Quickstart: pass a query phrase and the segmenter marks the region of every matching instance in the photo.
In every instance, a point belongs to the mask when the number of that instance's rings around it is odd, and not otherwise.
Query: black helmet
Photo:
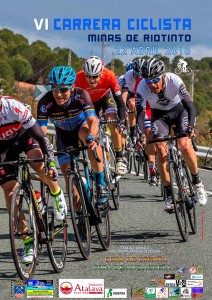
[[[150,58],[144,62],[142,66],[141,73],[142,77],[147,78],[159,77],[160,76],[165,73],[165,66],[163,61],[157,58]]]
[[[146,60],[139,58],[141,59],[137,59],[133,61],[133,70],[138,73],[142,72],[141,71],[141,67],[142,69],[143,64],[145,61]]]

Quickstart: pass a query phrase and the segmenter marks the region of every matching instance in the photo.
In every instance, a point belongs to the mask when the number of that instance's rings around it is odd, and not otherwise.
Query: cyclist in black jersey
[[[75,87],[74,83],[76,79],[76,75],[75,70],[71,67],[59,66],[52,69],[50,73],[49,79],[52,86],[52,90],[46,93],[41,99],[38,104],[37,115],[37,119],[40,126],[44,133],[46,134],[48,118],[55,125],[56,133],[56,143],[58,151],[64,150],[67,146],[79,147],[77,146],[80,139],[84,145],[88,145],[89,147],[88,153],[94,175],[95,182],[97,189],[98,204],[103,205],[107,203],[108,197],[108,191],[104,177],[102,149],[98,144],[97,135],[98,137],[98,120],[89,94],[83,89]],[[67,178],[69,163],[69,158],[66,154],[59,157],[59,162],[61,170],[65,178]],[[95,149],[95,147],[101,162],[96,161],[91,150]]]

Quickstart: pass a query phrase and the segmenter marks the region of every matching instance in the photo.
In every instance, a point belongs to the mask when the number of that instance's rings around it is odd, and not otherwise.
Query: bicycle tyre
[[[84,259],[88,259],[90,255],[91,251],[91,236],[89,220],[89,215],[87,211],[85,200],[82,187],[82,186],[79,185],[84,183],[73,174],[69,174],[68,185],[68,194],[71,219],[75,235],[76,241],[78,245],[80,252]],[[74,193],[77,194],[78,198],[78,207],[74,207]]]
[[[136,176],[139,176],[141,165],[142,167],[142,161],[139,153],[134,151],[133,155],[134,167]]]
[[[120,197],[119,196],[119,182],[116,180],[117,176],[115,173],[115,166],[116,162],[115,157],[115,153],[114,153],[112,148],[110,144],[108,151],[104,148],[103,148],[104,168],[105,179],[110,192],[114,207],[117,211],[119,208]]]
[[[96,206],[96,211],[97,213],[100,217],[102,222],[97,225],[95,225],[96,227],[97,234],[101,245],[102,247],[105,251],[109,249],[111,241],[111,236],[110,223],[110,219],[109,214],[110,208],[109,206],[104,209],[105,210],[101,210]]]
[[[190,196],[190,200],[189,202],[193,204],[191,208],[189,205],[186,205],[186,210],[188,217],[192,233],[195,234],[197,233],[197,229],[196,212],[196,207],[194,203],[192,203],[192,197],[194,194],[194,189],[192,183],[191,175],[187,165],[184,162],[183,167],[183,169],[184,175],[187,181],[187,189],[188,187],[187,194],[189,198]]]
[[[34,209],[32,199],[32,195],[29,191],[25,191],[21,185],[18,185],[14,190],[11,202],[9,224],[10,230],[10,234],[11,250],[15,266],[18,274],[21,279],[25,281],[33,277],[35,270],[37,262],[38,250],[38,234],[36,221]],[[27,236],[33,237],[33,248],[34,254],[32,263],[27,265],[21,262],[22,257],[23,253],[23,240],[21,237],[25,231],[22,232],[20,229],[19,222],[21,217],[25,219],[24,221],[29,230],[30,227],[30,236],[28,233]],[[22,250],[22,255],[19,255],[21,248]],[[31,210],[29,204],[29,203],[31,203]],[[17,216],[15,213],[16,210]]]
[[[185,202],[183,198],[182,191],[182,183],[181,176],[179,173],[179,169],[177,168],[176,167],[174,162],[170,162],[169,166],[170,172],[170,182],[174,207],[175,214],[180,234],[184,242],[185,242],[189,239],[188,238],[187,217],[185,205]]]
[[[44,216],[48,230],[49,235],[49,239],[47,243],[47,248],[50,260],[50,261],[55,272],[59,273],[63,271],[64,268],[66,263],[67,251],[67,227],[66,220],[58,222],[54,217],[54,202],[53,204],[54,198],[52,197],[50,198],[49,192],[46,192],[46,204],[47,202],[46,212]]]
[[[131,149],[127,149],[127,163],[128,161],[127,166],[127,172],[130,173],[131,173],[132,169],[133,159],[133,155]]]
[[[147,162],[146,158],[143,163],[143,167],[144,179],[147,183],[148,182],[149,174],[148,160]]]

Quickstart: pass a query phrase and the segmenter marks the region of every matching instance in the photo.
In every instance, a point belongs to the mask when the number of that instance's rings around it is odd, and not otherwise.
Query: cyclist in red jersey
[[[122,148],[122,144],[121,133],[125,127],[125,116],[126,108],[122,98],[121,91],[115,74],[111,70],[104,68],[104,64],[100,58],[96,56],[91,56],[84,62],[84,66],[82,70],[76,74],[76,80],[75,85],[86,90],[90,94],[97,116],[98,116],[101,108],[107,120],[119,118],[118,125],[112,124],[107,124],[111,132],[111,137],[112,141],[116,154],[116,173],[120,175],[124,175],[127,171],[127,161],[125,156],[125,152]]]

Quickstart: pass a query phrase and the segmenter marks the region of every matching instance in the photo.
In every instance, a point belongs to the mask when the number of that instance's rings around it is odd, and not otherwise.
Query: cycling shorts
[[[99,113],[102,108],[103,113],[107,114],[112,113],[117,113],[117,106],[111,91],[109,91],[106,95],[96,102],[93,103],[94,105],[95,110],[98,117],[99,117]]]
[[[28,151],[29,151],[40,147],[37,141],[34,139],[32,137],[28,132],[26,132],[17,140],[4,152],[0,154],[0,162],[4,162],[18,160],[19,156],[20,153],[25,152],[27,155]],[[0,166],[0,185],[1,185],[12,180],[16,180],[18,175],[18,167],[17,167],[13,165],[7,165],[3,166]]]

